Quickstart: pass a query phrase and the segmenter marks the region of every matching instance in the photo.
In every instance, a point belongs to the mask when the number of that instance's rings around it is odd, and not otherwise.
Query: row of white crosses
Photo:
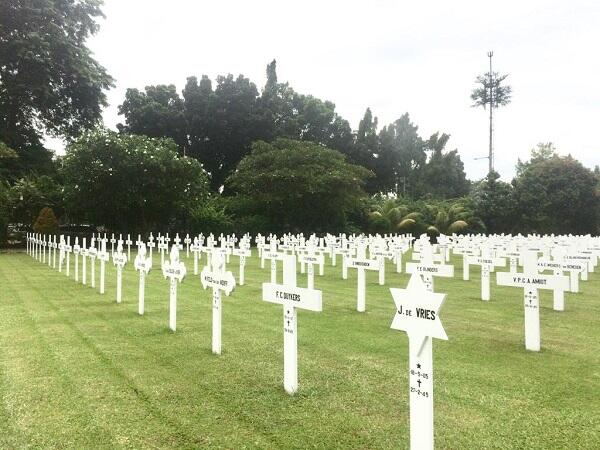
[[[373,261],[365,262],[366,258],[351,258],[358,248],[368,244],[372,256],[378,258],[379,284],[384,284],[385,268],[384,264],[385,258],[396,257],[397,271],[401,271],[401,255],[408,247],[406,241],[396,244],[377,236],[367,242],[362,239],[346,238],[343,234],[339,239],[331,236],[317,240],[312,236],[308,239],[287,235],[282,238],[284,243],[279,246],[282,252],[271,251],[264,253],[264,239],[256,238],[262,265],[265,259],[271,259],[272,281],[276,281],[276,261],[281,259],[282,254],[289,252],[298,254],[302,273],[306,263],[318,263],[323,275],[323,259],[321,255],[329,254],[333,261],[336,254],[345,253],[342,274],[342,278],[347,278],[347,266],[363,270],[358,270],[357,305],[359,310],[364,310],[364,270],[377,270]],[[489,300],[490,296],[489,290],[490,274],[496,267],[505,265],[504,256],[510,258],[510,272],[516,272],[517,260],[523,257],[514,249],[505,248],[501,251],[493,245],[480,248],[472,244],[470,248],[463,248],[463,279],[469,279],[469,265],[481,265],[481,300]],[[594,253],[598,253],[598,243],[592,243],[584,250],[587,254],[579,252],[575,254],[564,252],[560,260],[543,258],[539,262],[540,270],[547,268],[553,269],[557,275],[560,269],[570,271],[570,290],[578,291],[578,272],[582,273],[582,279],[587,279],[587,270],[593,270],[598,258],[593,258]],[[233,239],[220,236],[221,246],[228,259],[231,247],[240,257],[240,284],[244,284],[244,271],[245,259],[249,254],[249,242],[239,249],[235,249]],[[433,259],[439,261],[447,258],[452,241],[442,235],[437,251]],[[59,268],[61,272],[65,256],[67,260],[67,273],[70,269],[69,258],[70,242],[62,242],[59,246],[61,253]],[[215,242],[210,237],[205,248],[195,238],[196,248],[192,247],[196,257],[200,251],[206,251],[208,260]],[[557,288],[554,293],[555,299],[554,303],[556,311],[564,309],[564,294]],[[159,245],[162,250],[167,249],[170,238],[159,236]],[[308,264],[308,284],[314,287],[314,273]],[[277,239],[271,235],[268,248],[277,249]],[[84,249],[78,250],[77,241],[73,249],[75,255],[86,253]],[[413,258],[419,258],[419,245],[417,241]],[[152,253],[153,239],[151,234],[148,245]],[[195,256],[194,273],[198,274],[198,264]],[[173,241],[181,249],[179,235]],[[76,280],[78,277],[78,259],[76,255]],[[577,260],[589,261],[589,268],[583,263]],[[106,255],[100,255],[100,260],[106,260]],[[456,250],[460,253],[460,245],[456,245]],[[101,282],[101,292],[105,291]],[[189,234],[185,240],[190,241]]]
[[[428,293],[420,275],[415,273],[412,277],[407,290],[411,294],[404,303],[402,290],[391,290],[398,309],[391,328],[407,330],[410,341],[410,372],[411,444],[412,448],[433,448],[433,385],[431,337],[447,338],[437,315],[444,295]],[[283,253],[274,252],[276,245],[273,239],[269,251],[262,254],[264,258],[283,261],[283,282],[279,285],[274,274],[271,283],[263,283],[263,300],[283,305],[284,369],[284,388],[290,395],[298,391],[298,355],[297,351],[298,309],[322,311],[322,292],[310,286],[306,288],[298,287],[296,280],[296,254],[288,254],[285,247]],[[213,292],[213,317],[212,350],[214,354],[221,354],[221,342],[222,314],[221,291],[229,295],[236,285],[233,275],[225,269],[225,252],[213,249],[210,259],[211,263],[201,271],[201,281],[204,288],[211,287]],[[169,327],[175,332],[176,328],[177,285],[186,275],[185,265],[179,261],[179,245],[173,244],[170,259],[162,265],[163,276],[170,279]],[[151,268],[152,260],[146,256],[146,245],[138,240],[138,253],[134,265],[140,273],[139,313],[143,315],[144,295],[144,277]],[[366,244],[360,241],[357,246],[357,258],[350,259],[349,266],[355,267],[364,274],[365,266],[355,262],[366,261],[375,269],[380,270],[381,260],[365,260]],[[308,249],[300,252],[299,259],[305,261],[310,276],[313,264],[322,264],[323,254],[314,259],[316,253],[309,243]],[[127,257],[122,251],[122,245],[119,241],[113,260],[119,272],[127,261]],[[416,321],[431,320],[433,325],[426,327]],[[118,300],[120,299],[118,280]],[[430,282],[430,290],[434,289]]]
[[[505,258],[510,259],[510,272],[497,272],[497,285],[519,287],[524,290],[525,345],[527,350],[540,351],[541,341],[538,289],[553,290],[553,310],[564,311],[564,291],[579,292],[579,273],[586,280],[588,270],[595,264],[598,254],[594,252],[596,243],[584,244],[585,250],[581,249],[581,244],[575,246],[573,239],[568,239],[561,245],[551,236],[542,238],[535,236],[526,237],[519,236],[515,237],[499,236],[486,237],[480,236],[469,237],[462,236],[454,249],[463,255],[463,279],[469,280],[469,265],[477,264],[482,266],[482,300],[489,300],[489,272],[496,267],[505,265]],[[539,274],[547,270],[553,270],[553,275]],[[518,265],[523,266],[523,272],[518,271]],[[569,277],[565,276],[563,272],[569,272]],[[537,258],[541,252],[543,258]]]
[[[75,237],[75,243],[71,247],[71,237],[62,235],[58,236],[44,236],[32,234],[28,236],[28,251],[32,256],[37,257],[44,254],[40,249],[48,247],[48,266],[58,269],[59,273],[63,273],[63,266],[66,277],[70,277],[71,273],[71,255],[72,253],[75,261],[75,272],[74,277],[77,282],[81,281],[83,285],[87,285],[88,277],[88,270],[87,263],[89,258],[90,262],[90,277],[91,287],[95,288],[96,277],[95,272],[95,259],[100,260],[100,293],[104,295],[105,289],[105,263],[109,262],[110,256],[106,249],[107,238],[105,234],[104,238],[93,236],[90,240],[90,246],[87,245],[87,238],[82,238],[81,245],[78,237]],[[81,272],[79,268],[79,260],[81,256]],[[95,247],[97,241],[99,249]],[[57,262],[57,250],[58,252],[58,265]],[[52,257],[49,256],[52,251]]]
[[[596,240],[574,243],[568,239],[563,242],[542,242],[538,239],[486,238],[469,237],[455,242],[450,238],[440,239],[441,245],[431,246],[428,239],[422,238],[415,242],[413,257],[419,261],[406,264],[407,273],[419,273],[428,288],[433,289],[434,276],[453,276],[453,267],[444,263],[451,247],[458,253],[462,253],[466,263],[462,278],[469,278],[468,265],[482,265],[482,300],[489,300],[489,272],[506,264],[504,258],[509,258],[511,271],[507,273],[498,273],[497,280],[499,285],[505,284],[525,288],[526,348],[539,351],[539,301],[536,289],[553,289],[555,296],[555,309],[564,310],[564,290],[578,290],[578,272],[583,277],[596,266],[600,247]],[[356,257],[344,256],[344,266],[358,269],[357,310],[365,311],[365,270],[381,270],[381,259],[393,257],[393,249],[398,250],[396,254],[400,256],[411,243],[404,240],[393,242],[396,238],[368,237],[348,237],[317,239],[313,238],[293,237],[289,236],[282,237],[282,244],[277,248],[278,238],[270,235],[268,245],[263,237],[257,237],[257,244],[263,265],[265,259],[271,259],[271,284],[277,283],[276,261],[290,254],[298,254],[298,259],[309,267],[309,288],[314,288],[314,279],[311,275],[311,263],[322,265],[321,255],[328,254],[333,258],[337,248],[348,249],[348,255],[356,253]],[[220,236],[220,247],[215,247],[214,237],[210,236],[204,249],[197,240],[198,248],[207,252],[207,261],[211,260],[213,253],[227,257],[235,247],[235,240]],[[68,260],[70,243],[62,238],[58,246],[61,252],[59,271],[66,254]],[[249,240],[241,239],[239,254],[247,255],[249,250]],[[112,257],[116,265],[124,264],[121,250],[117,247],[117,258]],[[240,284],[243,284],[243,270],[244,258],[240,257]],[[539,275],[539,271],[552,269],[555,275]],[[366,259],[366,246],[377,259]],[[566,285],[563,271],[570,271],[570,282]],[[542,253],[546,256],[553,256],[553,259],[543,258],[538,260],[536,253]],[[520,261],[525,268],[522,274],[516,271]],[[178,236],[174,240],[174,247],[181,248]],[[118,287],[116,299],[120,300],[120,291]],[[524,258],[526,253],[535,255]],[[140,309],[144,311],[142,299]],[[162,238],[158,241],[165,241],[169,238]],[[328,253],[322,250],[328,248]]]
[[[397,309],[391,328],[407,331],[409,339],[409,375],[411,448],[433,448],[433,380],[432,337],[448,339],[439,319],[439,310],[446,295],[433,293],[435,276],[453,276],[453,267],[445,264],[450,243],[446,243],[435,251],[428,241],[420,240],[415,245],[414,257],[420,261],[407,263],[406,271],[412,274],[407,289],[390,289]],[[594,244],[582,252],[569,252],[559,248],[555,257],[556,261],[538,260],[535,247],[525,246],[520,253],[512,249],[504,255],[521,258],[524,272],[518,274],[511,260],[511,272],[497,273],[498,285],[518,286],[524,289],[526,347],[530,350],[540,350],[538,289],[551,289],[563,292],[569,289],[569,278],[557,273],[570,269],[571,275],[595,269],[600,248]],[[276,284],[276,266],[271,275],[272,283],[263,283],[263,300],[284,305],[284,389],[291,394],[298,390],[297,361],[297,308],[322,311],[321,292],[313,289],[309,280],[309,288],[296,287],[296,257],[293,250],[298,250],[299,258],[308,264],[310,275],[312,263],[322,261],[304,259],[315,251],[294,249],[288,242],[279,247],[282,253],[276,252],[276,239],[271,237],[268,250],[263,247],[259,252],[262,260],[283,261],[283,284]],[[202,271],[201,280],[204,288],[213,287],[213,353],[221,354],[221,291],[229,294],[236,284],[233,275],[225,270],[223,244],[219,250],[212,247],[211,264]],[[377,260],[366,260],[366,243],[360,239],[355,243],[357,258],[349,258],[347,265],[359,269],[358,303],[356,308],[364,311],[364,269],[380,270],[382,257],[390,257],[385,248],[370,249]],[[489,300],[489,272],[506,263],[503,259],[492,254],[499,253],[484,245],[478,255],[465,251],[467,265],[480,265],[482,269],[482,300]],[[170,261],[163,266],[163,274],[171,279],[170,325],[175,331],[176,285],[185,275],[185,267],[178,261],[179,245],[172,246]],[[141,250],[138,256],[143,261],[135,265],[141,273],[149,271],[151,261],[143,259],[145,251]],[[539,275],[539,271],[552,269],[555,275]],[[61,251],[68,248],[61,238]],[[140,304],[143,312],[143,295]],[[140,290],[144,286],[141,277]],[[469,279],[467,267],[465,278]],[[117,247],[117,255],[121,249]]]
[[[385,259],[390,259],[396,262],[396,270],[399,274],[402,269],[402,254],[410,248],[411,238],[404,236],[385,237],[377,236],[367,238],[360,236],[347,237],[343,235],[338,238],[331,235],[317,239],[314,235],[306,239],[301,235],[297,237],[285,235],[278,239],[272,234],[268,238],[258,235],[256,241],[262,268],[264,268],[266,260],[271,260],[271,283],[277,282],[277,261],[282,261],[284,256],[289,253],[298,255],[298,260],[301,264],[301,273],[305,273],[304,266],[307,266],[307,283],[309,288],[314,288],[314,265],[319,265],[319,274],[323,276],[325,255],[330,255],[333,267],[336,263],[336,256],[341,255],[343,259],[342,266],[342,279],[348,279],[348,268],[357,269],[357,310],[363,313],[366,309],[366,270],[378,271],[380,285],[385,284]],[[370,250],[371,258],[366,257],[367,246]]]

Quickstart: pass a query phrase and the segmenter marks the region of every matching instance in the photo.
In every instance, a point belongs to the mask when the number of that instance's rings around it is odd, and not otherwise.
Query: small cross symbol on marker
[[[417,380],[417,383],[420,389],[421,384],[421,380],[419,380],[421,379]]]

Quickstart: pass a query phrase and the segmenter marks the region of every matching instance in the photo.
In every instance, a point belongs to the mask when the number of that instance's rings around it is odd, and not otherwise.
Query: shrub
[[[40,212],[33,226],[34,232],[42,234],[56,234],[58,231],[58,221],[51,207],[44,207]]]

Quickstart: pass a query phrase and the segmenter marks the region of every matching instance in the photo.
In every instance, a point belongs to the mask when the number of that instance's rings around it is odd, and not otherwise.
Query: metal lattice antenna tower
[[[489,58],[489,91],[490,89],[489,96],[490,105],[489,112],[489,153],[488,157],[489,161],[489,174],[494,170],[493,140],[493,117],[494,101],[493,94],[494,96],[493,80],[492,63],[493,51],[490,51],[486,54]]]

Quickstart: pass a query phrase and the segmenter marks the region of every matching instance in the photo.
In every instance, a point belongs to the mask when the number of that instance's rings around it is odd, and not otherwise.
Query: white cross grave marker
[[[62,273],[62,268],[65,257],[65,244],[64,237],[62,234],[59,239],[58,250],[59,248],[59,258],[58,269],[59,273]]]
[[[87,246],[86,238],[84,237],[82,240],[82,244],[80,252],[82,257],[82,284],[85,285],[87,284],[87,259],[89,254]]]
[[[310,251],[300,254],[298,258],[300,262],[307,265],[307,285],[308,289],[314,289],[314,265],[319,265],[321,268],[324,264],[324,255],[321,253],[317,253]]]
[[[239,284],[240,286],[244,285],[245,281],[245,269],[246,257],[251,257],[251,251],[249,248],[241,247],[239,248],[233,248],[232,254],[239,257]]]
[[[41,261],[44,265],[46,261],[46,250],[47,244],[46,239],[46,235],[43,236],[42,247],[42,256]]]
[[[186,258],[189,258],[190,246],[190,244],[192,241],[189,235],[190,234],[186,234],[186,238],[185,236],[184,242],[186,246]]]
[[[138,247],[138,251],[139,253],[139,249],[144,243],[144,247],[146,247],[145,242],[141,239],[141,235],[139,233],[138,236],[136,243],[135,241],[135,245]],[[144,249],[147,250],[147,249],[148,248]]]
[[[423,248],[420,254],[421,262],[416,263],[412,262],[408,262],[406,265],[406,273],[416,273],[421,276],[428,290],[433,291],[434,289],[434,277],[448,277],[450,278],[454,276],[454,266],[443,264],[436,264],[433,262],[434,256],[431,251],[431,247],[429,246]]]
[[[297,335],[297,308],[320,312],[322,310],[322,291],[296,287],[296,255],[284,255],[283,260],[283,284],[263,283],[262,287],[263,295],[263,301],[266,301],[283,305],[284,354],[284,388],[288,394],[294,394],[298,389]]]
[[[95,246],[96,239],[92,238],[90,242],[90,246],[88,250],[88,254],[90,259],[91,265],[91,287],[95,289],[95,262],[97,257],[98,251]]]
[[[506,265],[506,260],[503,258],[492,258],[489,253],[490,252],[483,250],[483,256],[479,257],[471,256],[467,256],[467,268],[470,265],[477,265],[481,266],[481,299],[484,301],[490,301],[490,272],[494,271],[495,267],[501,267]]]
[[[72,247],[70,244],[70,236],[67,236],[67,242],[65,246],[64,245],[64,249],[66,256],[66,276],[69,277],[70,275],[70,255],[72,251]]]
[[[378,276],[379,285],[385,285],[385,258],[394,258],[394,253],[386,250],[377,248],[371,252],[371,257],[375,257],[379,263],[379,278]]]
[[[540,258],[537,262],[538,271],[542,272],[546,270],[552,270],[554,275],[563,275],[563,268],[564,264],[558,261],[546,259],[547,258]],[[553,291],[553,309],[556,311],[564,311],[564,289],[563,291],[559,285]],[[578,272],[571,272],[571,274],[575,273],[576,277]],[[569,283],[571,288],[571,284],[572,276]],[[577,264],[578,268],[581,267]]]
[[[49,235],[47,237],[46,247],[47,245],[46,263],[50,268],[51,264],[52,244],[52,237],[53,236]]]
[[[272,241],[271,245],[270,250],[266,251],[266,250],[263,251],[261,261],[261,267],[264,267],[264,259],[270,259],[271,261],[270,265],[271,269],[271,283],[277,283],[277,260],[283,261],[283,257],[285,256],[285,253],[281,253],[276,251],[276,246]]]
[[[198,275],[198,263],[199,255],[202,249],[198,237],[195,237],[192,244],[190,248],[193,254],[194,264],[194,275]]]
[[[346,258],[346,266],[350,268],[357,268],[357,311],[364,312],[366,308],[366,279],[365,270],[380,271],[380,262],[376,259],[366,259],[366,253],[364,245],[359,245],[357,249],[357,254],[356,258]]]
[[[127,246],[127,260],[129,261],[131,260],[131,256],[130,249],[133,242],[131,241],[130,234],[127,234],[127,238],[125,242],[125,243]]]
[[[78,240],[78,237],[75,237],[75,243],[73,247],[73,252],[75,259],[75,281],[78,282],[79,280],[79,256],[81,248],[80,248]]]
[[[139,283],[138,306],[138,311],[139,315],[143,315],[145,306],[145,277],[149,272],[152,266],[152,258],[147,255],[146,246],[144,242],[138,239],[138,251],[134,263],[134,267],[139,273]]]
[[[179,260],[179,250],[177,245],[173,245],[171,249],[170,260],[166,261],[162,266],[162,270],[164,278],[170,278],[169,318],[169,327],[172,331],[176,331],[177,298],[177,283],[182,281],[186,274],[186,269],[184,263]]]
[[[176,245],[179,251],[183,250],[183,245],[181,245],[181,238],[180,240],[179,236],[177,232],[176,236],[173,241],[174,241],[174,245]]]
[[[225,269],[225,259],[222,253],[216,252],[212,255],[211,262],[211,267],[205,266],[202,271],[200,276],[202,285],[205,290],[210,286],[212,289],[212,313],[212,353],[221,355],[222,341],[221,334],[222,324],[222,306],[221,291],[225,292],[228,297],[235,287],[235,280],[233,274]]]
[[[532,351],[540,351],[541,345],[539,303],[538,289],[554,289],[559,288],[563,290],[569,290],[569,280],[567,276],[545,275],[539,275],[537,265],[537,254],[534,252],[526,252],[523,259],[524,273],[499,272],[496,274],[497,278],[497,284],[503,286],[521,287],[524,291],[525,336],[525,341],[526,349]]]
[[[127,255],[123,251],[123,243],[120,238],[117,245],[117,251],[113,253],[112,257],[113,259],[113,263],[117,269],[117,282],[116,299],[117,303],[121,303],[122,299],[122,271],[124,267],[128,260]]]
[[[166,242],[164,237],[159,236],[158,241],[157,249],[160,251],[161,261],[161,267],[165,264],[164,257],[165,251],[169,250],[168,249],[168,243]]]
[[[99,259],[100,263],[100,293],[103,294],[105,293],[105,264],[109,261],[110,257],[109,253],[107,252],[106,247],[107,242],[106,238],[100,239],[100,243],[101,247],[97,254],[97,258]]]
[[[147,246],[149,249],[149,253],[150,253],[149,257],[152,258],[153,256],[153,249],[156,245],[154,242],[154,238],[151,232],[150,235],[148,239],[148,242]]]

